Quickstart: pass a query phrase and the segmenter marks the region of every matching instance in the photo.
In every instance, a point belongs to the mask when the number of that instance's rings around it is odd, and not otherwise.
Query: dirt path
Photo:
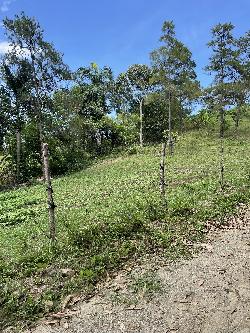
[[[247,223],[239,229],[230,229],[211,233],[205,244],[200,246],[204,248],[197,256],[190,260],[186,260],[161,267],[154,272],[154,276],[159,280],[160,285],[151,284],[151,288],[160,287],[160,291],[156,292],[150,300],[145,294],[150,291],[150,284],[145,284],[143,289],[138,288],[146,281],[145,272],[151,267],[136,268],[130,273],[122,273],[99,295],[86,302],[79,305],[76,313],[71,317],[62,319],[59,325],[42,325],[28,332],[39,333],[61,332],[102,333],[130,332],[143,333],[166,333],[170,332],[185,333],[250,333],[250,217],[249,212],[246,219]],[[134,287],[137,280],[138,290],[135,294],[135,287],[131,289],[127,287],[131,281],[133,275]],[[141,275],[145,277],[139,280],[134,277]],[[119,302],[114,303],[114,299]]]

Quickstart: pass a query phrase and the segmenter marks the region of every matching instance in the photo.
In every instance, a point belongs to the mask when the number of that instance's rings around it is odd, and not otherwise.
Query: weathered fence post
[[[55,217],[55,213],[54,211],[56,206],[55,206],[53,198],[53,191],[51,183],[50,173],[49,162],[49,152],[48,145],[47,143],[43,143],[43,157],[44,167],[45,179],[47,186],[48,204],[49,218],[49,222],[50,238],[54,244],[56,238],[56,234]]]
[[[168,140],[169,150],[170,156],[173,156],[174,152],[174,144],[172,136],[172,118],[171,101],[171,93],[169,90],[169,94],[168,101],[169,102],[168,109]]]

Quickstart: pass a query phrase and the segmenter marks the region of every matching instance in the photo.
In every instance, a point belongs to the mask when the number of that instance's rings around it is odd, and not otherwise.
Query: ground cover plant
[[[57,238],[56,246],[52,246],[48,233],[48,229],[45,186],[41,184],[0,192],[0,327],[21,321],[27,324],[51,311],[58,311],[65,296],[79,292],[91,293],[96,283],[119,268],[124,264],[147,252],[157,252],[171,259],[188,253],[188,245],[203,237],[205,223],[209,220],[216,219],[220,225],[226,222],[226,217],[234,213],[240,203],[248,203],[250,196],[249,158],[250,154],[249,136],[246,123],[242,123],[237,135],[227,132],[225,143],[225,189],[221,191],[218,179],[220,158],[219,153],[219,139],[214,132],[193,131],[180,136],[175,148],[175,155],[167,158],[166,164],[167,194],[168,209],[163,205],[159,192],[159,164],[161,147],[158,145],[136,149],[133,154],[125,152],[114,158],[108,158],[94,164],[85,170],[52,180],[56,204]]]

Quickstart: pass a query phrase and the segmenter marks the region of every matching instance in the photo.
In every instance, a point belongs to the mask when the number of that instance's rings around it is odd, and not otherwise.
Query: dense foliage
[[[231,115],[236,127],[247,112],[249,97],[249,48],[250,40],[248,32],[239,38],[233,37],[233,24],[219,24],[212,29],[212,39],[208,45],[212,50],[210,62],[206,68],[209,73],[214,73],[214,83],[209,87],[202,89],[197,79],[194,62],[191,51],[176,36],[174,23],[170,21],[164,22],[160,40],[161,46],[150,53],[151,66],[144,64],[133,64],[124,72],[115,77],[110,66],[100,68],[95,62],[72,73],[64,63],[62,56],[53,45],[44,40],[44,33],[38,22],[22,13],[13,19],[6,18],[3,23],[11,47],[1,60],[0,115],[0,151],[4,160],[8,159],[8,172],[2,176],[0,186],[27,182],[42,176],[41,145],[47,141],[50,146],[52,175],[60,175],[83,168],[94,158],[108,154],[115,150],[134,145],[161,142],[168,132],[170,136],[174,133],[201,126],[201,120],[204,114],[213,121],[218,114],[221,119],[221,129],[226,126],[224,119],[225,112]],[[197,105],[204,109],[197,116]],[[3,165],[2,170],[7,170]]]

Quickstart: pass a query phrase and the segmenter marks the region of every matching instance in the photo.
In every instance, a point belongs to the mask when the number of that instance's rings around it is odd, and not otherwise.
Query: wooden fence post
[[[44,167],[45,179],[47,187],[48,202],[49,220],[50,239],[51,239],[53,243],[55,242],[56,238],[55,214],[55,207],[53,196],[53,191],[51,181],[49,163],[49,152],[48,145],[47,143],[43,143],[43,157]]]

